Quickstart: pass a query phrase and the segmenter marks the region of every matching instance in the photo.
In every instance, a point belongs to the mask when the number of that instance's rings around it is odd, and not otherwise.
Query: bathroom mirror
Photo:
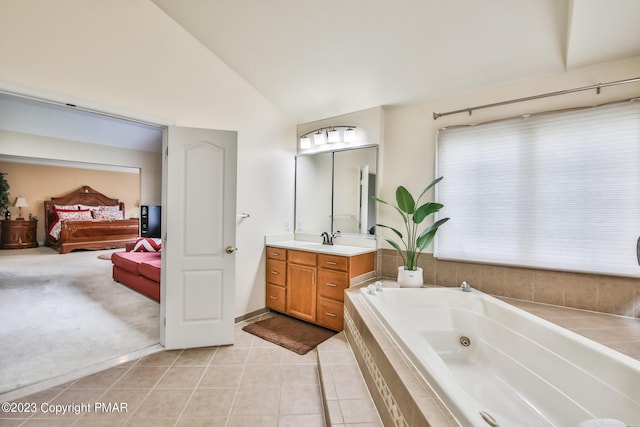
[[[331,229],[332,182],[333,156],[332,152],[318,154],[298,156],[296,160],[295,201],[295,231],[303,233],[320,234]]]
[[[366,147],[354,149],[298,156],[296,160],[296,205],[295,212],[296,224],[295,231],[299,233],[320,234],[325,231],[354,235],[373,235],[376,218],[375,207],[372,198],[376,191],[377,147]]]

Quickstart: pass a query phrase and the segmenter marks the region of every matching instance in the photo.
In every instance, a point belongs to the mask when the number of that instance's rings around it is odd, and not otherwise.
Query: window
[[[437,145],[438,175],[445,177],[438,186],[438,200],[445,205],[440,215],[452,218],[439,232],[436,256],[445,259],[630,276],[640,276],[640,269],[636,257],[636,241],[640,233],[640,102],[627,102],[585,109],[557,112],[505,120],[478,125],[444,129],[439,132]]]

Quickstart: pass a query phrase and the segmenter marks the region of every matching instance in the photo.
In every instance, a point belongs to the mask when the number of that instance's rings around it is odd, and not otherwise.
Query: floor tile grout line
[[[194,395],[199,388],[200,385],[210,366],[212,366],[211,363],[215,357],[220,347],[221,346],[215,346],[215,349],[209,359],[203,371],[195,385],[186,403],[177,418],[176,422],[174,426],[177,426],[180,422],[182,418]],[[178,360],[179,356],[175,359]]]
[[[248,354],[245,360],[243,366],[241,370],[240,378],[237,383],[235,389],[234,395],[228,410],[225,422],[225,427],[229,427],[231,420],[234,408],[235,407],[241,383],[245,373],[248,359]]]
[[[150,386],[148,391],[145,396],[141,401],[135,411],[131,415],[131,419],[136,418],[136,414],[147,400],[151,394],[156,388],[159,383],[169,370],[176,362],[180,356],[184,351],[184,349],[181,349],[177,356],[172,362],[172,363],[168,365],[164,373],[158,378],[154,384]],[[138,361],[140,364],[144,358]],[[142,364],[141,367],[145,367]]]
[[[109,391],[114,390],[117,383],[144,359],[144,357],[134,361],[125,371],[122,375],[115,380],[109,387],[105,388],[104,392],[97,397],[95,401],[100,401]],[[83,414],[83,415],[77,418],[72,424],[72,426],[81,422],[82,420],[87,418],[87,414]],[[71,383],[67,389],[71,389],[71,387],[83,378],[79,378]],[[100,372],[98,373],[102,373],[107,371],[119,367],[116,366]],[[131,413],[131,418],[133,415]]]
[[[282,374],[284,366],[313,366],[315,378],[315,383],[306,381],[299,384],[289,384],[293,387],[297,385],[312,386],[317,392],[321,391],[317,361],[301,360],[295,358],[285,359],[286,349],[271,343],[266,346],[256,345],[260,338],[251,335],[251,340],[246,342],[243,348],[248,349],[247,356],[243,361],[239,380],[234,388],[234,395],[227,414],[225,425],[229,426],[232,421],[233,413],[242,381],[246,374],[248,367],[251,363],[250,354],[252,348],[258,350],[262,348],[278,350],[279,356],[274,364],[268,363],[264,365],[280,366]],[[158,364],[157,367],[165,367],[164,371],[153,384],[141,389],[146,392],[133,413],[125,418],[120,419],[124,424],[144,419],[136,416],[144,404],[155,390],[160,390],[159,385],[173,367],[183,366],[179,361],[187,350],[181,350],[169,364]],[[128,374],[137,368],[155,367],[155,364],[145,365],[145,358],[150,355],[135,360],[116,378],[105,387],[95,387],[100,393],[96,399],[104,398],[108,392],[117,389],[117,384]],[[175,424],[179,424],[187,414],[187,408],[197,390],[199,390],[207,371],[212,367],[217,353],[220,347],[217,346],[215,351],[210,356],[206,364],[201,365],[204,369],[192,389],[188,399],[177,418]],[[320,401],[320,412],[312,411],[290,414],[281,412],[283,395],[285,390],[284,381],[281,376],[278,388],[279,394],[278,408],[274,415],[279,420],[282,416],[297,415],[308,415],[321,416],[324,420],[324,405],[321,399],[321,393],[318,394]],[[71,390],[78,382],[87,377],[83,377],[72,381],[47,400],[49,402],[57,398],[66,391]],[[88,420],[85,414],[72,422],[78,424]],[[29,419],[23,419],[20,425],[27,423]]]

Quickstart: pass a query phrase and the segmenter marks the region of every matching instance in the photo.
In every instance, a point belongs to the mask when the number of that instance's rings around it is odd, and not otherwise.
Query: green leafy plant
[[[432,181],[422,192],[416,200],[404,186],[397,187],[396,192],[396,206],[379,198],[374,197],[375,201],[391,206],[399,213],[403,220],[405,227],[406,239],[402,232],[393,227],[382,224],[377,224],[377,226],[390,229],[399,239],[400,243],[393,239],[382,236],[401,256],[406,270],[417,270],[417,261],[419,256],[422,252],[433,240],[439,227],[451,218],[446,218],[440,219],[424,230],[419,231],[420,224],[430,215],[434,214],[442,209],[444,205],[433,202],[426,202],[420,205],[422,197],[439,182],[444,178],[440,177]],[[406,260],[401,245],[402,244],[406,253]]]
[[[9,199],[9,188],[10,188],[9,184],[5,178],[6,173],[0,171],[0,211],[3,216],[10,204]]]

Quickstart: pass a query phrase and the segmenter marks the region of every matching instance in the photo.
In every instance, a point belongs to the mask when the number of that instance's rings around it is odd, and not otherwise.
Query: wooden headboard
[[[44,201],[45,215],[45,231],[49,231],[49,226],[57,219],[55,211],[55,205],[77,205],[79,204],[93,206],[111,206],[118,205],[120,210],[124,212],[125,208],[124,203],[119,201],[118,199],[110,198],[88,186],[82,186],[81,188],[60,197],[52,197],[50,201]]]

